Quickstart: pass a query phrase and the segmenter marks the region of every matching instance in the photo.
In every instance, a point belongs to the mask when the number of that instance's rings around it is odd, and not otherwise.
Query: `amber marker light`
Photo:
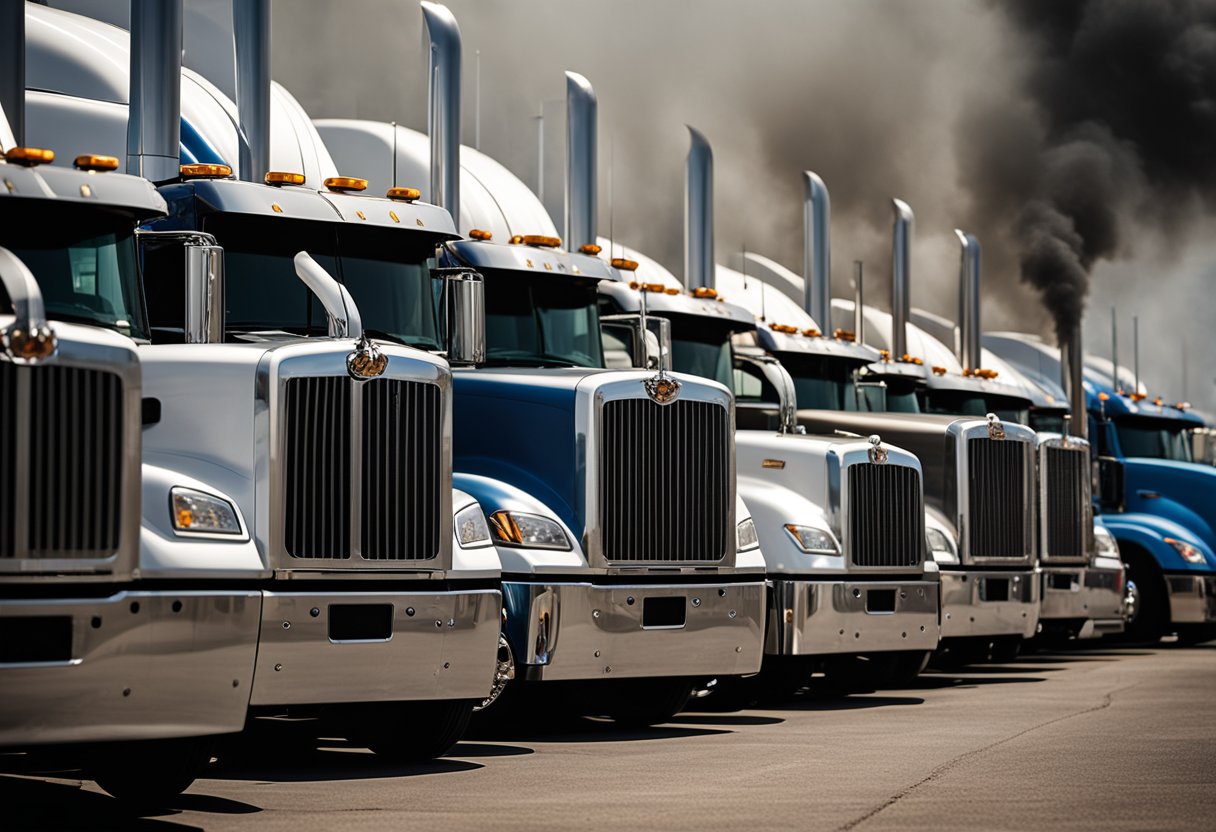
[[[602,247],[593,243],[588,243],[580,246],[579,251],[580,253],[593,256],[598,254],[602,251]]]
[[[708,298],[712,299],[717,297],[718,293],[715,289],[707,287],[696,287],[689,293],[694,297],[703,299]]]
[[[306,178],[304,174],[292,172],[280,171],[270,171],[265,174],[264,178],[265,184],[276,186],[290,185],[297,186],[305,184]]]
[[[323,183],[327,189],[338,192],[353,191],[357,192],[365,190],[368,184],[368,180],[354,177],[337,176],[326,178]]]
[[[784,460],[774,459],[762,459],[762,468],[767,469],[774,469],[779,470],[784,469],[786,463]]]
[[[855,333],[849,330],[838,328],[833,330],[833,339],[851,342],[855,342]]]
[[[470,229],[469,234],[470,238],[482,241],[490,241],[493,237],[492,232],[481,229]]]
[[[821,330],[814,328],[807,328],[802,331],[802,334],[806,337],[813,338],[817,338],[822,336]]]
[[[54,151],[49,149],[28,147],[14,147],[4,153],[5,160],[10,163],[28,167],[52,163],[55,157]]]
[[[627,258],[612,258],[610,264],[612,267],[622,271],[628,271],[632,272],[637,270],[639,266],[638,262]]]
[[[562,240],[558,237],[545,235],[522,235],[522,243],[529,246],[549,248],[559,248]]]
[[[229,165],[217,164],[200,164],[188,164],[180,165],[179,170],[182,179],[206,179],[231,177],[232,169]]]
[[[386,197],[393,200],[408,202],[413,202],[421,198],[421,190],[409,187],[390,187],[386,193]]]
[[[73,164],[78,169],[91,172],[104,172],[117,170],[119,166],[119,159],[113,156],[90,154],[83,154],[76,157]]]

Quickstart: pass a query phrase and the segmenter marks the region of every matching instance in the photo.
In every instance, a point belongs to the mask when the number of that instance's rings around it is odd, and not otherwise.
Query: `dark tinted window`
[[[1192,461],[1192,451],[1188,426],[1171,423],[1165,420],[1130,418],[1125,417],[1116,421],[1115,426],[1123,456],[1130,457],[1153,458],[1188,462]]]
[[[603,356],[595,281],[561,276],[543,276],[488,269],[483,271],[485,286],[487,364],[534,366],[536,365],[603,367]]]

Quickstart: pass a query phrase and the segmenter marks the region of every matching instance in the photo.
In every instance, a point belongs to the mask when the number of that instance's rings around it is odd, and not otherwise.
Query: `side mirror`
[[[1114,457],[1102,456],[1098,458],[1098,493],[1101,506],[1103,510],[1117,513],[1124,510],[1124,465],[1120,460]]]
[[[606,320],[602,318],[600,322],[602,347],[606,366],[612,369],[627,369],[637,367],[637,357],[640,352],[637,341],[638,332],[637,327],[628,321]]]
[[[449,363],[453,365],[476,365],[484,362],[486,355],[486,338],[484,284],[482,274],[466,269],[438,270],[437,275],[443,282],[441,305],[444,328],[444,344]]]
[[[655,316],[645,316],[635,313],[602,315],[600,319],[602,336],[607,336],[622,344],[627,351],[633,368],[659,370],[670,372],[672,367],[671,327],[668,319]]]
[[[855,389],[856,407],[858,411],[869,412],[886,412],[886,394],[887,386],[885,382],[879,381],[855,381],[854,385]]]
[[[186,343],[218,343],[223,341],[225,319],[224,266],[224,250],[218,245],[189,241],[185,247],[185,304],[184,337]]]
[[[672,368],[672,352],[671,323],[669,319],[661,317],[648,315],[644,318],[647,331],[657,340],[657,354],[650,353],[648,341],[648,358],[652,360],[657,359],[657,363],[655,368],[663,372],[670,372]],[[646,366],[650,366],[652,361],[648,361]]]

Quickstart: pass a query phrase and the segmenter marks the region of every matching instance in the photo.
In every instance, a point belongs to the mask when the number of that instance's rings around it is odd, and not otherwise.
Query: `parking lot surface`
[[[956,829],[1210,829],[1216,826],[1211,800],[1216,784],[1216,643],[1198,647],[1107,647],[1029,655],[1011,663],[926,674],[906,689],[839,697],[805,693],[780,706],[728,714],[694,709],[653,730],[619,730],[609,723],[580,719],[542,727],[526,725],[464,740],[445,758],[426,765],[397,766],[338,740],[309,743],[285,729],[257,747],[228,751],[169,809],[134,817],[76,772],[54,770],[53,761],[23,756],[0,757],[0,802],[4,828],[266,829],[416,829],[420,830],[661,829],[935,830]]]

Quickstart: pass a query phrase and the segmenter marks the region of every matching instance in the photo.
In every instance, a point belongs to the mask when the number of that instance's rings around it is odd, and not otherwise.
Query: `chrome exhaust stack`
[[[810,171],[803,171],[804,189],[804,309],[825,333],[831,334],[830,196],[825,184],[818,175]]]
[[[1088,422],[1086,396],[1083,385],[1084,371],[1084,353],[1081,324],[1079,322],[1060,338],[1062,386],[1067,396],[1070,405],[1071,417],[1068,421],[1067,432],[1071,435],[1084,439],[1088,439]]]
[[[689,125],[690,145],[686,160],[685,218],[684,251],[685,282],[688,289],[713,288],[715,284],[715,263],[713,193],[713,156],[710,144],[703,134]]]
[[[579,251],[583,245],[596,245],[597,217],[597,99],[591,84],[585,77],[577,73],[567,71],[565,75],[567,112],[566,137],[567,153],[565,220],[565,244],[568,251]]]
[[[914,215],[909,205],[901,200],[893,199],[894,214],[893,237],[891,303],[892,324],[891,355],[893,360],[898,360],[908,353],[907,340],[907,326],[910,316],[910,249],[911,239],[914,229]]]
[[[132,0],[130,8],[130,82],[126,172],[156,182],[178,178],[180,171],[180,97],[182,54],[182,0]]]
[[[977,237],[955,228],[955,233],[961,247],[959,288],[958,337],[957,357],[964,370],[976,370],[983,366],[982,361],[980,302],[981,276],[981,248]]]
[[[271,78],[270,61],[270,0],[233,0],[233,29],[236,66],[235,81],[239,126],[238,132],[239,152],[239,177],[241,181],[262,183],[270,167]]]
[[[427,127],[430,144],[430,202],[448,210],[460,232],[459,192],[460,176],[460,127],[462,43],[459,27],[454,16],[445,5],[424,0],[421,4],[428,43],[428,110]]]

